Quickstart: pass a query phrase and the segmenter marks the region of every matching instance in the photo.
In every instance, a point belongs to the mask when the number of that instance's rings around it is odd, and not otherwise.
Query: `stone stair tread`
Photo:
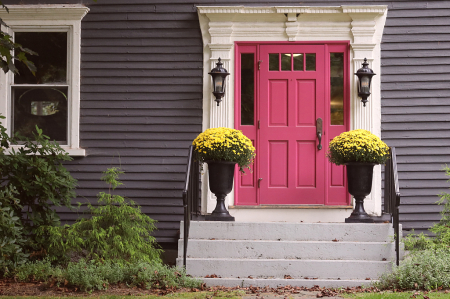
[[[281,286],[304,287],[313,287],[317,285],[321,287],[335,288],[344,287],[350,287],[367,286],[379,281],[376,279],[365,280],[357,279],[303,279],[295,278],[291,279],[273,278],[208,278],[196,277],[201,280],[209,287],[215,286],[234,287],[238,286],[241,287],[270,287],[275,288]]]
[[[289,259],[283,258],[279,259],[273,258],[266,259],[250,258],[194,258],[188,257],[187,260],[196,261],[202,260],[215,261],[213,260],[220,261],[239,261],[244,262],[242,261],[255,262],[262,262],[266,261],[275,262],[287,261],[310,262],[331,263],[335,262],[336,263],[350,262],[351,263],[376,263],[387,264],[392,262],[390,261],[385,261],[363,260],[348,260],[344,259],[340,260],[335,260],[313,259]]]
[[[269,242],[272,243],[289,243],[294,244],[298,243],[315,244],[315,243],[322,244],[365,244],[369,245],[378,244],[384,245],[389,244],[395,244],[391,241],[342,241],[338,240],[334,241],[332,240],[328,241],[304,240],[263,240],[259,239],[251,240],[247,240],[225,239],[201,239],[197,238],[195,239],[189,238],[189,243],[197,241],[203,242],[212,241],[238,243],[250,242],[261,243]],[[182,238],[178,240],[183,240]]]

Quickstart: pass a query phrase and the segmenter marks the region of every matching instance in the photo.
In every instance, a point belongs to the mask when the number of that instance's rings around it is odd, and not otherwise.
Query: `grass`
[[[367,299],[407,299],[414,298],[419,299],[428,298],[433,299],[437,298],[442,299],[450,299],[450,294],[446,294],[442,292],[432,292],[424,294],[424,292],[420,291],[411,291],[407,292],[395,292],[397,293],[390,292],[368,293],[344,294],[338,295],[345,298],[360,299],[358,298]]]

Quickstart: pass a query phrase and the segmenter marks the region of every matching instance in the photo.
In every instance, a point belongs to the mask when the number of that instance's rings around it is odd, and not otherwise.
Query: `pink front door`
[[[236,112],[237,120],[236,127],[241,130],[254,142],[257,152],[257,157],[252,173],[243,176],[237,175],[236,205],[347,205],[349,197],[345,189],[344,167],[333,166],[325,159],[329,140],[348,128],[348,103],[342,103],[342,112],[332,112],[333,98],[330,85],[341,82],[333,77],[337,71],[333,69],[330,74],[331,53],[335,49],[348,51],[346,45],[310,44],[290,44],[246,44],[237,46],[238,61],[237,66],[241,71],[237,75],[236,95],[237,99]],[[252,75],[255,83],[253,93],[254,101],[253,108],[249,103],[249,93],[248,80]],[[348,91],[342,79],[342,96],[348,97]],[[317,133],[320,121],[322,127],[320,145]],[[250,73],[251,67],[248,66],[254,56],[254,72]],[[337,117],[342,120],[331,122]]]
[[[320,154],[318,139],[316,135],[316,122],[318,118],[324,119],[324,45],[286,45],[282,47],[275,45],[263,45],[260,49],[260,57],[262,61],[260,73],[259,99],[260,113],[259,149],[260,177],[260,204],[323,204],[325,192],[324,178],[324,168],[325,156]]]

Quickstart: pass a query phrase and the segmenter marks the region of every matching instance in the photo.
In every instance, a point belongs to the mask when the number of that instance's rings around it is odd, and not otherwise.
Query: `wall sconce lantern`
[[[370,90],[372,77],[377,74],[375,74],[372,69],[368,68],[367,58],[364,58],[364,62],[362,63],[363,67],[358,70],[355,74],[358,78],[358,96],[361,97],[361,102],[362,102],[364,107],[365,107],[367,102],[368,102],[367,98],[371,95]]]
[[[217,106],[219,106],[219,104],[222,100],[223,95],[224,97],[225,91],[225,87],[226,77],[231,74],[227,72],[227,70],[222,67],[223,63],[221,63],[221,58],[219,57],[215,68],[213,68],[209,74],[211,75],[213,83],[213,93],[216,99],[214,100],[217,102]]]

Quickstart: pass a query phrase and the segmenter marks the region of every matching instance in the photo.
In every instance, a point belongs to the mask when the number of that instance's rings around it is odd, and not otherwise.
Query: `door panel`
[[[259,83],[259,103],[260,111],[259,115],[260,123],[258,150],[260,159],[258,177],[262,178],[259,190],[259,204],[324,204],[325,192],[325,151],[317,148],[316,128],[315,124],[318,117],[324,119],[324,78],[325,72],[324,57],[325,45],[285,45],[281,47],[276,45],[261,45],[260,50],[261,69]],[[308,65],[294,67],[295,57],[306,57],[315,57],[315,65],[311,65],[311,60],[301,62]],[[278,69],[273,57],[280,57]],[[269,54],[273,58],[269,69]]]

